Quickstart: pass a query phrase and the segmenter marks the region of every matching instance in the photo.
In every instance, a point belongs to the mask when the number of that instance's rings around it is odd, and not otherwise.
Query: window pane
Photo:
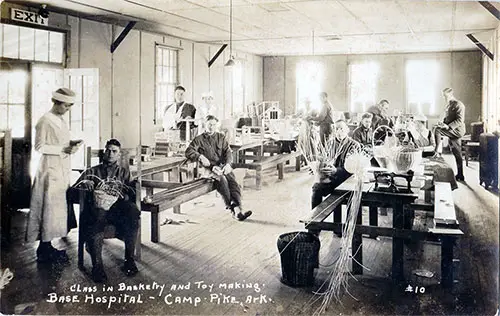
[[[42,61],[48,61],[49,41],[49,32],[44,30],[35,30],[35,60]]]
[[[7,99],[8,93],[7,94],[8,88],[8,80],[7,75],[5,72],[1,72],[0,75],[0,103],[7,103]]]
[[[11,106],[13,105],[9,106],[9,126],[12,130],[12,137],[24,137],[24,127],[25,123],[24,112],[24,105],[20,106]]]
[[[175,65],[175,57],[176,53],[175,51],[171,51],[170,56],[169,66],[172,67],[176,66]]]
[[[7,102],[11,104],[23,104],[24,107],[25,99],[25,95],[26,81],[27,77],[25,71],[13,71],[8,76],[8,97]]]
[[[8,125],[7,124],[7,117],[8,119],[7,110],[7,105],[5,104],[0,104],[0,130],[2,130],[7,129]]]
[[[20,27],[20,52],[19,57],[20,59],[33,60],[34,58],[34,29],[24,27]]]
[[[18,59],[19,55],[19,27],[17,26],[9,25],[5,24],[4,27],[4,32],[3,36],[4,44],[4,48],[3,57],[14,58]]]
[[[169,58],[170,50],[167,50],[163,49],[164,51],[162,63],[163,66],[168,66],[169,64]]]
[[[50,55],[49,53],[50,60],[48,61],[53,62],[61,63],[63,60],[64,35],[63,33],[55,32],[50,32],[50,38],[49,47]]]
[[[156,77],[157,83],[161,83],[163,80],[163,67],[159,66],[157,66],[156,69]]]
[[[163,51],[160,47],[156,47],[156,65],[160,65],[162,62]]]
[[[2,54],[4,45],[3,40],[3,24],[0,24],[0,56],[4,56]]]

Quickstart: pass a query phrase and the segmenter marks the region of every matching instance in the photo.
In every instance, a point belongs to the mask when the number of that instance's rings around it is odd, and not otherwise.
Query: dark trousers
[[[332,193],[335,189],[352,175],[341,169],[340,170],[330,178],[331,182],[327,183],[315,183],[312,188],[311,205],[312,209],[319,205],[323,201],[323,197],[327,196]]]
[[[125,244],[125,260],[134,260],[135,244],[137,237],[139,226],[140,212],[135,203],[123,200],[119,200],[107,211],[93,207],[90,209],[91,217],[88,224],[89,230],[89,234],[87,240],[91,254],[93,266],[96,267],[102,265],[102,248],[104,236],[104,230],[106,226],[111,225],[115,227],[115,236],[123,240]]]
[[[435,127],[434,131],[436,146],[436,150],[440,146],[441,142],[441,136],[446,136],[449,140],[449,144],[453,155],[454,155],[457,167],[457,176],[463,176],[463,162],[461,148],[461,139],[462,135],[458,131],[451,129],[445,130],[447,129],[442,129],[438,127]]]
[[[329,140],[332,133],[332,128],[331,124],[327,124],[323,123],[319,125],[319,130],[320,140],[323,145],[326,145],[327,141]]]
[[[228,173],[230,174],[223,175],[219,177],[220,178],[215,180],[215,186],[216,190],[220,193],[224,201],[226,207],[230,207],[232,202],[234,206],[241,206],[241,193],[239,185],[237,182],[233,172]]]

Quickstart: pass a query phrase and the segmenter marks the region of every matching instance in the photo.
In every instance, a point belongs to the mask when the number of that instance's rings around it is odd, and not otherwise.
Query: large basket
[[[281,282],[287,285],[296,287],[301,286],[310,286],[314,284],[314,269],[319,266],[319,258],[320,240],[314,235],[307,232],[291,232],[279,236],[277,243],[278,249],[281,255],[281,261],[282,275]]]
[[[410,170],[415,170],[416,166],[420,164],[422,160],[422,149],[414,148],[398,148],[395,153],[394,158],[394,162],[396,171],[401,172],[406,172]]]
[[[113,204],[117,201],[118,197],[118,196],[111,195],[101,190],[95,190],[94,193],[94,197],[95,203],[97,207],[106,211],[110,209]]]

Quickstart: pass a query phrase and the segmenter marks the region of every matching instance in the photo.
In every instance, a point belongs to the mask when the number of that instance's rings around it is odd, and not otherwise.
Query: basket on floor
[[[94,198],[96,206],[101,209],[106,210],[106,211],[110,209],[113,204],[118,200],[118,196],[112,195],[109,194],[104,191],[100,190],[95,190],[94,193]]]
[[[281,282],[290,286],[309,286],[314,284],[314,268],[317,268],[319,264],[319,256],[320,242],[318,237],[308,232],[291,232],[279,236],[277,244],[281,257],[281,265],[282,275]]]

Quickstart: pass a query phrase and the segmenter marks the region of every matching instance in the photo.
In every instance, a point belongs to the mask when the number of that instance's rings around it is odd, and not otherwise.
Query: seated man
[[[425,123],[427,119],[425,115],[416,115],[413,120],[413,123],[408,126],[409,137],[411,142],[416,146],[423,149],[423,157],[428,157],[434,155],[435,141],[434,136],[431,130],[427,129]]]
[[[363,146],[371,148],[372,146],[372,141],[373,131],[371,127],[372,124],[373,114],[369,113],[370,112],[365,112],[362,116],[360,124],[357,128],[353,131],[352,138]]]
[[[75,186],[81,187],[92,190],[103,180],[111,179],[116,184],[115,189],[120,191],[122,196],[107,210],[100,209],[93,203],[89,203],[85,205],[88,214],[86,226],[89,230],[89,236],[87,240],[87,251],[91,254],[93,264],[92,275],[95,282],[101,282],[106,281],[107,277],[104,271],[102,260],[102,247],[104,236],[104,229],[106,225],[111,225],[115,226],[117,236],[124,240],[125,246],[125,260],[122,270],[127,276],[132,276],[139,272],[134,260],[135,245],[139,227],[140,212],[135,203],[135,189],[133,184],[131,184],[131,176],[129,170],[120,165],[121,151],[121,145],[119,141],[115,139],[110,139],[106,144],[103,159],[103,163],[85,170],[77,181]],[[94,202],[92,195],[91,202]]]
[[[335,157],[334,166],[330,168],[324,168],[320,171],[322,175],[322,179],[320,183],[315,183],[312,188],[312,192],[311,205],[313,209],[321,203],[324,197],[330,194],[347,179],[352,175],[344,168],[346,157],[353,153],[360,152],[360,144],[348,136],[349,130],[347,123],[343,120],[338,120],[335,124],[335,128],[336,130],[334,140],[332,143],[332,150],[337,151],[332,155]]]
[[[209,115],[206,118],[204,133],[195,137],[187,148],[185,152],[186,157],[193,161],[199,161],[204,168],[208,176],[214,179],[216,188],[224,200],[227,209],[230,209],[232,213],[239,221],[243,221],[251,215],[251,211],[243,212],[241,205],[241,193],[240,188],[235,178],[231,165],[232,157],[231,150],[225,136],[221,133],[216,132],[218,120],[215,116]]]

